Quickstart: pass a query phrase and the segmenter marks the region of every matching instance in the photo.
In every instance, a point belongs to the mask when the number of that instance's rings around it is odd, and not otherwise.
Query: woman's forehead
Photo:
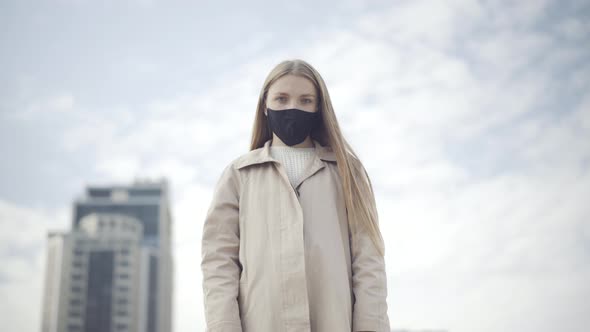
[[[304,77],[293,75],[286,75],[276,80],[270,87],[269,91],[274,94],[287,94],[285,95],[297,94],[301,95],[306,94],[315,95],[315,87],[312,82],[308,79]]]

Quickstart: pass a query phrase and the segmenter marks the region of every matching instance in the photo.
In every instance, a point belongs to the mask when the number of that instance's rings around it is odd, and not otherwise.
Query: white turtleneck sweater
[[[302,177],[307,165],[312,158],[315,152],[315,147],[305,148],[297,148],[289,146],[274,146],[270,145],[270,153],[272,157],[280,162],[285,168],[290,182],[293,187],[295,186],[298,180]]]

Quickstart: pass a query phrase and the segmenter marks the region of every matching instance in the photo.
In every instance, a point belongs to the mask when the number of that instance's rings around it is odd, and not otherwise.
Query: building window
[[[96,332],[111,331],[112,298],[114,263],[114,253],[111,251],[102,251],[100,252],[91,252],[89,257],[88,266],[88,276],[85,311],[84,316],[84,332]]]
[[[82,314],[78,311],[70,311],[69,314],[70,317],[80,317],[81,315]]]
[[[125,324],[118,324],[117,323],[116,328],[119,331],[123,331],[127,330],[128,326]]]

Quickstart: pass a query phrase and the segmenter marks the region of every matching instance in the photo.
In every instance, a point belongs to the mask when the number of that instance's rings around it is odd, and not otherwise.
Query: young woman
[[[365,331],[390,332],[387,311],[387,287],[383,241],[379,228],[377,211],[371,182],[361,162],[343,136],[337,121],[325,83],[319,73],[304,60],[290,60],[279,63],[266,78],[258,101],[250,149],[226,166],[219,179],[203,226],[201,263],[207,331],[233,331],[256,332],[304,331],[319,332]]]

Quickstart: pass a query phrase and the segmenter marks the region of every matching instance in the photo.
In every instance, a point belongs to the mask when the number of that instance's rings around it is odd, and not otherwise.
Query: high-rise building
[[[171,242],[171,216],[167,181],[163,180],[159,182],[136,182],[129,186],[91,186],[86,189],[86,195],[75,202],[71,232],[50,232],[48,238],[47,263],[42,318],[42,332],[67,331],[100,332],[122,331],[155,332],[172,331],[172,318],[173,268]]]

